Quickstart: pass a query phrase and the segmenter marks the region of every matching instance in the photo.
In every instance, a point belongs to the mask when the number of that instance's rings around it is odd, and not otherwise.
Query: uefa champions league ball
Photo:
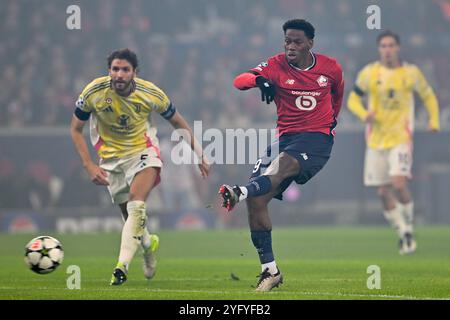
[[[52,272],[61,264],[63,260],[64,254],[61,244],[58,240],[52,237],[48,236],[40,236],[33,239],[26,245],[25,252],[25,262],[32,271],[39,274],[47,274]]]

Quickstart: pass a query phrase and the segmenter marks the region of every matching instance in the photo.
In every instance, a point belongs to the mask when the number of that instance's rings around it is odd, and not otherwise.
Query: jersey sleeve
[[[368,111],[364,106],[362,102],[362,98],[369,90],[369,84],[371,68],[370,64],[366,66],[358,73],[354,88],[350,93],[348,99],[347,105],[349,110],[358,117],[361,121],[365,121],[368,115]]]
[[[428,83],[425,77],[418,67],[414,65],[413,72],[415,81],[414,82],[414,90],[418,93],[422,100],[429,114],[430,122],[429,120],[430,128],[434,129],[439,130],[440,126],[439,119],[439,108],[437,99],[434,92],[432,88]]]
[[[343,72],[342,68],[339,63],[336,62],[335,74],[335,78],[333,83],[331,92],[332,98],[332,104],[334,111],[335,118],[337,118],[339,114],[342,104],[343,97],[344,91],[344,81]]]
[[[371,66],[370,64],[366,66],[358,73],[356,81],[355,80],[354,92],[360,96],[364,96],[369,90],[369,84],[370,78]]]
[[[249,72],[254,74],[256,75],[260,75],[266,78],[271,81],[272,81],[272,75],[274,70],[276,66],[274,65],[276,64],[275,59],[271,58],[266,61],[267,62],[262,62],[254,68],[250,69]]]
[[[76,108],[75,109],[74,113],[77,118],[83,121],[85,121],[89,119],[91,113],[94,109],[92,103],[89,98],[92,93],[97,87],[97,85],[93,82],[86,86],[80,95],[75,103]]]
[[[153,86],[151,92],[152,90],[153,104],[153,111],[157,112],[158,113],[167,120],[168,120],[175,114],[176,110],[175,108],[166,94],[159,88],[155,86]]]

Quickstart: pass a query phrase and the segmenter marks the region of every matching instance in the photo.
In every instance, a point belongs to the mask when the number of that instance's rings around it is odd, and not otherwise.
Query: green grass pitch
[[[253,291],[260,268],[258,259],[247,230],[201,231],[162,231],[158,233],[161,240],[158,270],[154,279],[150,281],[144,279],[141,268],[142,261],[141,254],[137,254],[131,266],[128,282],[118,288],[108,285],[117,256],[120,238],[120,234],[76,235],[55,235],[62,243],[65,253],[65,261],[55,272],[47,275],[37,275],[28,270],[23,261],[24,246],[34,235],[0,235],[0,299],[443,299],[450,299],[450,227],[421,227],[417,229],[418,251],[412,256],[399,256],[396,245],[396,237],[393,231],[387,228],[328,228],[318,228],[275,229],[273,233],[275,256],[286,280],[281,287],[268,293],[257,293]],[[67,276],[66,269],[69,265],[78,265],[81,269],[81,290],[69,290],[66,286]],[[381,269],[381,289],[368,289],[366,284],[369,275],[366,268],[370,265],[378,265]]]

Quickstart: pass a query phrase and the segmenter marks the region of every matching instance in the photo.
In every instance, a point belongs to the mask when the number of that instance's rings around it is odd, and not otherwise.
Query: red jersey
[[[321,132],[327,134],[334,133],[333,130],[336,125],[336,120],[340,110],[342,102],[344,87],[342,68],[336,60],[324,55],[312,53],[313,63],[309,68],[302,70],[291,65],[287,62],[284,52],[270,58],[250,71],[268,79],[276,87],[275,102],[277,109],[277,124],[278,134],[305,132]]]

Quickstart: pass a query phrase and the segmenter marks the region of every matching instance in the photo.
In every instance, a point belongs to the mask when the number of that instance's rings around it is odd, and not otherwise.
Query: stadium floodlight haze
[[[247,0],[93,1],[5,0],[0,9],[0,237],[0,300],[66,299],[113,300],[140,299],[176,301],[172,311],[177,317],[233,314],[262,316],[279,312],[266,300],[373,300],[419,300],[450,299],[450,197],[450,34],[450,4],[449,0],[339,1]],[[181,304],[185,300],[237,300],[243,305],[225,310],[205,304]],[[247,300],[259,300],[252,309]]]

